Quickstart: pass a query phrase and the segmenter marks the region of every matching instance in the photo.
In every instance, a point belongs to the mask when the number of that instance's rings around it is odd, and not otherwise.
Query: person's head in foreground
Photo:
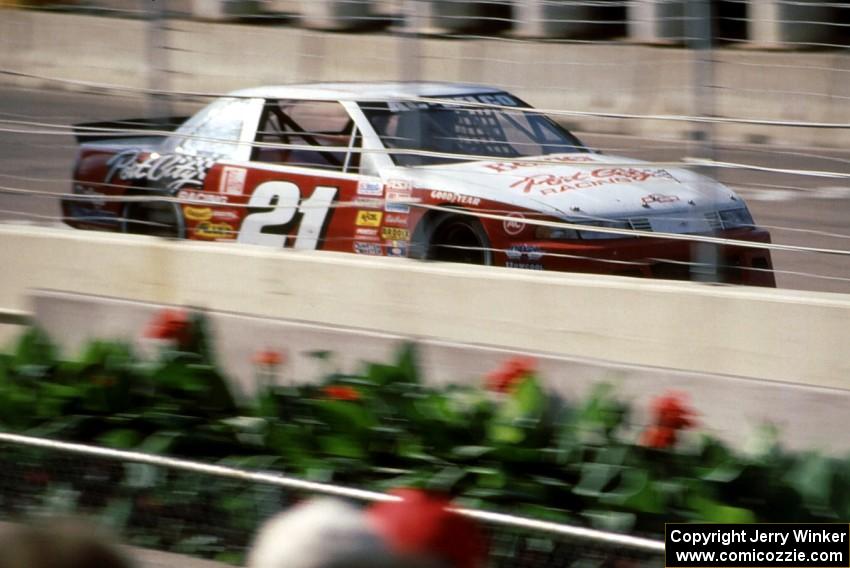
[[[22,525],[10,525],[0,529],[0,568],[131,568],[132,564],[124,554],[89,525],[78,521],[64,520],[30,526]]]
[[[487,547],[483,532],[475,521],[450,510],[450,500],[444,495],[413,489],[400,489],[391,492],[402,500],[375,503],[367,509],[370,523],[388,544],[403,560],[404,565],[428,566],[444,568],[481,568],[486,565]]]
[[[395,557],[376,532],[367,522],[362,511],[337,499],[322,498],[301,503],[271,518],[260,528],[248,556],[247,568],[402,568],[395,561]]]

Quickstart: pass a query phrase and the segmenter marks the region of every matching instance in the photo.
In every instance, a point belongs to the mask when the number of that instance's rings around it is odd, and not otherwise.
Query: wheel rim
[[[440,227],[433,237],[428,256],[429,259],[441,261],[484,265],[488,263],[487,259],[488,255],[478,234],[469,224],[462,222],[449,222],[444,226]]]

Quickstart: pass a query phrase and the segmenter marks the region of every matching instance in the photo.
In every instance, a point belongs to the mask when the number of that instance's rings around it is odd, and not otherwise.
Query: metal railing
[[[222,551],[243,551],[248,548],[253,533],[266,518],[303,496],[324,495],[364,502],[397,499],[390,495],[327,483],[316,483],[272,473],[148,454],[0,432],[0,451],[7,465],[0,474],[0,508],[6,516],[59,513],[84,514],[111,523],[114,530],[124,529],[125,536],[134,544],[152,543],[166,546],[168,537],[174,550],[209,556]],[[487,511],[458,508],[457,512],[484,523],[490,536],[491,566],[517,567],[578,566],[590,560],[609,567],[627,559],[634,565],[656,566],[664,552],[664,543],[657,540]],[[238,522],[224,517],[210,518],[211,499],[238,496],[250,504],[254,490],[259,491],[258,506],[239,518]],[[156,494],[158,487],[167,483],[169,488],[181,487],[180,495],[172,495],[177,508],[164,501],[170,494]],[[117,512],[119,503],[132,503],[133,512]],[[192,549],[185,543],[193,538],[206,544]],[[169,535],[158,533],[160,525]]]

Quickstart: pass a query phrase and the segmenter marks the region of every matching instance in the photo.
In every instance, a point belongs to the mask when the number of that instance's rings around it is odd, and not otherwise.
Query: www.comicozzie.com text
[[[825,530],[819,531],[808,529],[798,529],[790,531],[767,531],[757,528],[749,529],[744,527],[736,530],[720,530],[690,533],[675,529],[671,531],[669,537],[672,542],[681,542],[695,545],[708,544],[721,544],[725,546],[734,543],[758,542],[763,543],[776,543],[785,546],[793,536],[794,543],[833,543],[846,542],[847,533],[836,533]]]

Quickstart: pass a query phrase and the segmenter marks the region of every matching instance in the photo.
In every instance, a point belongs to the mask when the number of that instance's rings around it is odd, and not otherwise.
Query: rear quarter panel
[[[72,180],[72,194],[83,196],[82,200],[65,198],[61,200],[62,213],[66,223],[75,228],[114,231],[121,230],[121,221],[124,203],[120,201],[112,201],[105,199],[98,199],[98,196],[107,197],[125,196],[133,184],[132,180],[123,180],[116,176],[109,175],[111,171],[110,160],[127,147],[119,148],[112,145],[94,143],[81,146],[76,157]]]

